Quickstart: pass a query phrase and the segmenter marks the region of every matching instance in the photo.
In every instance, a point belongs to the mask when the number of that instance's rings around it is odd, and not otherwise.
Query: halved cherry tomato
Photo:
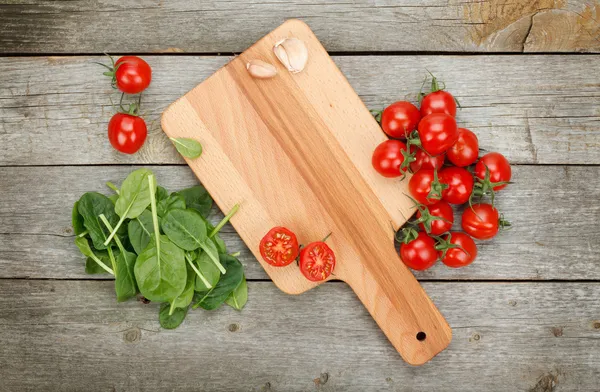
[[[450,230],[454,222],[454,216],[452,208],[448,202],[442,200],[431,205],[423,207],[428,211],[428,214],[423,214],[419,209],[417,213],[417,221],[424,216],[422,215],[429,215],[429,224],[426,222],[418,223],[421,229],[431,235],[440,235]],[[430,219],[434,217],[439,217],[436,219]],[[428,231],[426,226],[430,226]]]
[[[259,245],[259,249],[262,257],[269,264],[276,267],[281,267],[286,266],[293,262],[297,258],[299,251],[299,245],[295,234],[291,231],[284,227],[274,227],[263,237]]]
[[[327,279],[334,270],[336,261],[334,253],[325,242],[319,241],[317,242],[313,242],[302,248],[300,255],[299,266],[302,273],[308,280],[315,281],[321,281]]]
[[[462,204],[468,201],[473,191],[474,181],[473,175],[467,170],[464,168],[452,166],[445,168],[440,171],[439,176],[441,183],[448,186],[442,191],[442,199],[452,204]]]
[[[458,268],[466,266],[472,263],[477,258],[477,246],[470,236],[461,232],[452,232],[442,238],[446,241],[449,242],[450,246],[454,245],[457,247],[451,247],[445,250],[439,250],[439,256],[442,262],[446,265],[453,268]]]
[[[424,232],[419,232],[416,238],[409,242],[401,244],[399,253],[401,258],[405,265],[415,270],[425,270],[434,265],[438,258],[438,253],[435,247],[435,241],[428,235]]]
[[[458,128],[458,138],[456,142],[446,153],[449,161],[459,167],[465,167],[471,165],[476,161],[479,154],[479,145],[477,136],[470,130],[463,128]]]
[[[440,170],[444,163],[446,155],[443,153],[436,156],[432,156],[422,149],[414,145],[410,145],[410,152],[415,155],[415,160],[410,163],[410,170],[414,173],[421,169],[435,169]]]
[[[381,126],[385,133],[391,137],[396,138],[404,138],[417,128],[417,125],[421,117],[419,110],[416,106],[409,102],[403,101],[399,101],[390,105],[383,110],[381,117]]]
[[[476,239],[485,240],[493,238],[498,233],[500,220],[498,210],[489,204],[483,203],[479,203],[465,209],[462,216],[462,227],[465,232]]]
[[[137,94],[145,90],[150,84],[152,71],[148,63],[142,59],[136,56],[123,56],[116,61],[115,66],[116,71],[114,73],[117,88],[121,91],[128,94]]]
[[[507,159],[501,154],[497,152],[490,152],[483,156],[477,163],[475,167],[475,176],[482,180],[485,180],[486,170],[486,166],[489,171],[489,180],[492,184],[500,182],[509,182],[511,178],[511,167]],[[507,184],[502,184],[493,187],[494,192],[500,190],[506,187]]]
[[[433,156],[436,156],[445,152],[454,144],[455,144],[458,138],[458,129],[455,119],[450,115],[443,113],[433,113],[422,118],[418,125],[418,131],[423,149]]]
[[[386,140],[377,146],[373,153],[372,160],[372,164],[375,170],[384,177],[392,178],[401,176],[406,171],[408,167],[401,167],[405,159],[405,154],[407,154],[407,146],[403,142],[396,140]]]
[[[108,127],[108,137],[110,142],[115,149],[123,153],[132,154],[136,152],[141,148],[145,141],[147,136],[147,129],[145,121],[141,117],[124,113],[115,113],[109,122]]]
[[[408,187],[411,195],[417,202],[425,205],[429,205],[434,203],[441,199],[443,190],[443,184],[441,184],[437,177],[437,171],[429,169],[421,169],[414,174],[409,181]]]

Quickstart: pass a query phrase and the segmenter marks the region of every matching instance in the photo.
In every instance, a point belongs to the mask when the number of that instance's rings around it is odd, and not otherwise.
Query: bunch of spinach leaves
[[[86,192],[74,205],[72,215],[73,228],[76,235],[75,244],[86,258],[85,271],[90,274],[111,273],[115,278],[115,292],[119,302],[126,301],[140,293],[148,300],[162,303],[159,312],[159,320],[162,328],[175,328],[182,323],[190,307],[213,310],[225,303],[240,311],[247,301],[247,286],[242,265],[234,255],[228,254],[226,246],[218,233],[238,209],[237,204],[216,227],[206,220],[214,202],[203,186],[196,186],[169,194],[165,188],[156,185],[154,173],[147,169],[139,169],[132,172],[123,182],[120,189],[111,183],[106,184],[116,193],[108,197],[96,192]]]

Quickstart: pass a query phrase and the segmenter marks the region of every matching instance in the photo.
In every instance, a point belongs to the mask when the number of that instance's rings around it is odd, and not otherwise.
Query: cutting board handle
[[[428,361],[448,346],[452,338],[452,331],[448,324],[409,270],[401,261],[397,253],[390,250],[388,257],[394,257],[394,263],[377,263],[377,268],[384,268],[375,274],[368,270],[370,263],[352,263],[352,268],[348,268],[341,271],[341,278],[349,284],[385,334],[406,362],[412,365],[421,365]],[[376,279],[376,275],[383,278]]]

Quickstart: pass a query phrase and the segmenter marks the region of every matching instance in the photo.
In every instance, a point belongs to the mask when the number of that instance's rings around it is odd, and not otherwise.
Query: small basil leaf
[[[154,229],[151,211],[146,210],[136,218],[128,222],[128,233],[130,242],[133,248],[138,255],[145,249],[152,238],[154,234]]]
[[[195,301],[194,308],[199,307],[208,310],[212,310],[220,307],[233,291],[238,287],[244,276],[242,264],[234,257],[229,255],[219,255],[221,256],[220,260],[226,269],[226,273],[221,278],[215,287],[211,290],[200,292],[196,292],[194,300]]]
[[[174,329],[178,327],[184,320],[186,316],[188,311],[188,307],[182,308],[176,308],[173,313],[174,314],[169,315],[170,309],[170,303],[164,303],[160,305],[159,316],[159,321],[162,328],[167,329]]]
[[[178,209],[168,211],[161,221],[161,228],[170,240],[179,247],[185,250],[190,251],[197,249],[205,244],[207,237],[206,226],[200,215],[193,210],[188,209],[184,210]]]
[[[248,290],[245,275],[242,280],[238,286],[229,296],[224,302],[236,310],[241,310],[245,305],[247,301],[248,297]]]
[[[199,157],[202,153],[202,145],[197,141],[193,139],[187,138],[170,138],[179,153],[185,157],[190,159],[194,159]]]
[[[199,185],[179,191],[177,194],[183,196],[187,208],[193,209],[197,211],[204,217],[208,216],[210,212],[212,207],[213,201],[211,197],[203,186]]]

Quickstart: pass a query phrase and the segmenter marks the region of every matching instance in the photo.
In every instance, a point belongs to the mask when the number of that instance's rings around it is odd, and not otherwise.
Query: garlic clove
[[[277,73],[277,69],[273,65],[260,60],[252,60],[247,63],[246,67],[248,71],[253,77],[261,79],[266,79],[274,77]]]
[[[308,50],[304,42],[296,38],[287,38],[276,43],[273,49],[275,54],[280,61],[290,72],[295,73],[301,72],[304,68],[308,59]]]

